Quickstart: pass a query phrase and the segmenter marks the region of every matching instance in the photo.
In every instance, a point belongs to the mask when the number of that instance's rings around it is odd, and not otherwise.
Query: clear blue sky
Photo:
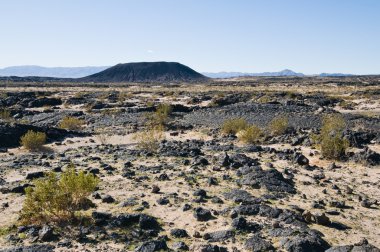
[[[235,0],[64,0],[0,0],[0,67],[20,65],[65,66],[99,66],[130,62],[147,61],[178,61],[200,71],[237,71],[250,72],[277,71],[287,68],[308,74],[324,72],[337,72],[363,74],[380,73],[380,0]]]

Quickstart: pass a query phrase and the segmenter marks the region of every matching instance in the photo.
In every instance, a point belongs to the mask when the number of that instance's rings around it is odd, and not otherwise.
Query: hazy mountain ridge
[[[42,77],[65,78],[80,78],[87,77],[91,75],[96,74],[112,67],[108,66],[98,66],[76,67],[45,67],[34,65],[27,65],[23,66],[13,66],[0,69],[0,76],[3,77],[11,76],[24,77]],[[302,73],[298,73],[288,69],[277,72],[248,73],[246,72],[202,72],[203,75],[210,78],[230,78],[237,77],[254,76],[261,77],[259,76],[268,77],[294,76],[299,77],[308,76]],[[335,77],[354,76],[354,74],[332,73],[323,73],[319,74],[311,75],[310,76],[331,77]]]
[[[277,72],[270,72],[254,73],[234,72],[217,72],[219,73],[204,72],[203,74],[208,77],[213,78],[230,78],[235,77],[254,76],[269,76],[273,77],[280,76],[298,76],[300,77],[305,76],[304,74],[295,72],[291,70],[287,69]]]
[[[298,73],[288,69],[287,69],[277,72],[268,72],[256,73],[234,72],[215,72],[217,73],[209,72],[201,72],[206,76],[212,78],[224,78],[243,77],[247,77],[251,76],[256,77],[276,77],[287,76],[291,77],[292,76],[299,77],[310,76],[331,77],[339,77],[350,76],[354,76],[354,74],[332,73],[324,73],[312,75],[306,75],[302,73]]]
[[[94,74],[109,68],[109,66],[99,66],[77,67],[46,67],[31,65],[27,65],[25,66],[13,66],[0,69],[0,76],[11,76],[26,77],[31,76],[44,77],[67,78],[79,78]]]

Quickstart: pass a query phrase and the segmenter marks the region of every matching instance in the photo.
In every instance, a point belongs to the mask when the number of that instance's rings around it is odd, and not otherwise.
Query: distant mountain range
[[[254,77],[256,76],[259,77],[280,77],[282,76],[287,77],[285,76],[292,77],[290,76],[299,77],[307,76],[302,73],[298,73],[288,69],[287,69],[277,72],[269,72],[255,73],[233,72],[221,72],[215,73],[207,72],[203,72],[204,75],[211,78],[223,78],[244,77],[250,76]],[[336,77],[353,76],[352,74],[332,73],[320,73],[322,74],[312,75],[310,76],[331,77]]]
[[[98,66],[94,67],[90,66],[86,67],[45,67],[29,65],[27,66],[17,66],[7,67],[0,70],[0,76],[10,76],[27,77],[31,76],[40,77],[68,78],[81,78],[96,74],[112,67],[108,66]],[[278,77],[285,76],[294,76],[299,77],[306,76],[302,73],[298,73],[288,69],[287,69],[277,72],[250,73],[238,72],[217,72],[219,73],[206,72],[200,73],[206,77],[215,78],[228,78],[250,76]],[[334,77],[353,76],[352,74],[332,73],[323,73],[316,75],[311,76],[330,77]],[[134,78],[131,73],[130,76],[125,78],[130,80]],[[158,70],[158,65],[155,66],[155,71]],[[170,79],[168,76],[163,79]],[[143,64],[147,64],[150,62],[146,62]],[[125,68],[123,69],[129,71],[129,70]],[[148,75],[144,73],[145,77]],[[126,63],[129,64],[135,64],[133,63]],[[144,62],[138,63],[140,64]],[[181,65],[185,67],[187,66]]]
[[[91,75],[99,72],[109,68],[109,66],[87,67],[45,67],[29,65],[27,66],[17,66],[7,67],[0,70],[0,76],[14,76],[23,77],[32,76],[45,77],[66,78],[79,78]]]
[[[301,73],[297,73],[291,70],[287,69],[286,69],[279,72],[273,72],[253,73],[233,72],[227,72],[211,73],[207,72],[202,74],[211,78],[230,78],[234,77],[253,76],[270,76],[274,77],[279,76],[297,76],[301,77],[305,75]]]

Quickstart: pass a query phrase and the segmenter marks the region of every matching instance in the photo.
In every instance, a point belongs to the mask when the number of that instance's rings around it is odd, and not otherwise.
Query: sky
[[[326,72],[333,72],[359,74],[380,74],[380,0],[320,0],[316,1],[300,0],[111,0],[0,0],[0,67],[24,65],[59,66],[110,66],[119,63],[146,61],[172,61],[179,62],[201,72],[235,71],[250,72],[278,71],[288,69],[307,74]]]

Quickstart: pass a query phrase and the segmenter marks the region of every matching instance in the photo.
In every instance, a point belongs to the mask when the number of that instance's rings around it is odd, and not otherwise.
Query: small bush
[[[158,150],[160,142],[165,138],[164,135],[163,126],[157,125],[159,126],[152,126],[145,130],[136,134],[135,139],[136,141],[137,139],[137,144],[138,148],[154,153]]]
[[[340,159],[346,154],[346,150],[349,146],[348,140],[343,138],[343,132],[346,127],[345,119],[340,115],[329,115],[324,117],[320,135],[319,138],[321,147],[321,151],[323,156],[329,159]]]
[[[297,98],[297,94],[291,91],[287,91],[285,97],[289,99],[293,99]]]
[[[284,134],[288,129],[289,125],[289,122],[287,117],[285,116],[280,116],[272,119],[268,126],[268,130],[271,134],[275,136]]]
[[[79,130],[81,129],[83,124],[85,124],[85,121],[74,117],[68,116],[64,118],[59,122],[59,128],[70,130]]]
[[[224,134],[235,134],[242,130],[246,129],[248,126],[248,125],[247,121],[243,118],[235,118],[233,119],[229,119],[225,121],[224,122],[221,129]]]
[[[26,188],[26,197],[21,211],[20,218],[21,222],[28,225],[32,224],[59,223],[75,220],[75,212],[84,209],[88,206],[88,202],[87,198],[96,188],[99,181],[91,174],[85,174],[82,170],[77,174],[73,165],[69,165],[68,169],[58,178],[57,174],[50,172],[48,176],[35,182],[35,187],[30,187]]]
[[[133,98],[133,93],[129,92],[128,93],[126,92],[119,92],[118,96],[118,100],[121,104],[122,103],[127,99],[129,99]]]
[[[26,134],[22,136],[20,140],[20,144],[27,149],[33,151],[41,149],[42,147],[46,142],[46,134],[42,132],[35,132],[31,130],[29,130]]]
[[[11,114],[11,112],[10,111],[6,109],[2,109],[1,111],[0,109],[0,119],[2,119],[6,121],[10,121],[12,119]]]
[[[257,102],[263,104],[271,102],[272,98],[268,95],[264,95],[260,97],[257,99]]]
[[[164,125],[167,121],[172,111],[172,108],[170,104],[159,104],[157,108],[155,113],[155,117],[157,124]]]
[[[238,135],[239,140],[245,143],[249,144],[253,144],[261,141],[261,140],[264,135],[263,131],[257,126],[256,125],[252,125],[247,128],[238,132],[237,137]]]
[[[355,106],[355,103],[353,102],[348,101],[344,100],[340,102],[339,105],[342,109],[351,110],[353,110]]]

